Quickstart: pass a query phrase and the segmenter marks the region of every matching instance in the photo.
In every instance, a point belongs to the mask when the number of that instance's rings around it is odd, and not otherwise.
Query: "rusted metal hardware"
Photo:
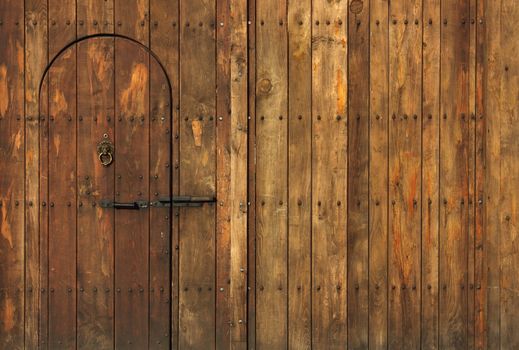
[[[149,204],[147,201],[122,202],[116,202],[109,200],[101,200],[98,205],[102,208],[110,208],[128,210],[135,210],[144,209],[148,208]]]
[[[161,198],[157,201],[149,203],[151,206],[160,207],[171,207],[169,206],[178,207],[201,207],[205,203],[212,203],[216,202],[216,197],[208,197],[186,196],[173,196],[171,197],[165,197]]]
[[[213,197],[180,196],[174,196],[172,197],[167,197],[161,198],[157,201],[148,202],[146,201],[122,202],[117,202],[110,200],[101,200],[99,204],[100,208],[110,208],[128,210],[136,210],[145,209],[149,207],[201,207],[205,203],[214,203],[217,199]]]

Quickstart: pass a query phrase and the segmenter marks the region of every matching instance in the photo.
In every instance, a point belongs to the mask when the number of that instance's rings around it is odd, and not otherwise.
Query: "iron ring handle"
[[[101,152],[103,153],[99,153],[99,159],[101,162],[103,166],[107,166],[111,164],[113,161],[113,154],[112,156],[111,152]]]

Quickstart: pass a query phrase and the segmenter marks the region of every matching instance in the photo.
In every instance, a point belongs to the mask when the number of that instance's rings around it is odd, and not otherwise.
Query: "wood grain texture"
[[[231,224],[230,233],[231,243],[230,266],[230,307],[233,325],[231,329],[231,349],[247,349],[247,239],[246,235],[247,229],[247,214],[248,210],[247,195],[247,188],[248,126],[248,93],[247,89],[248,79],[247,65],[248,61],[247,42],[247,1],[241,0],[232,0],[230,5],[231,21],[230,19],[231,31],[230,91],[231,97],[231,130],[230,141],[231,157],[229,166],[231,176],[230,189],[231,207],[230,220]]]
[[[271,348],[518,348],[517,331],[517,201],[517,57],[516,23],[519,7],[513,0],[401,0],[351,0],[319,1],[269,0],[138,0],[130,4],[122,0],[4,1],[0,6],[0,245],[0,348],[14,348]],[[100,209],[95,202],[103,198],[152,200],[172,194],[216,195],[219,203],[198,208],[154,208],[132,213]],[[114,32],[137,40],[158,54],[172,83],[173,103],[161,68],[144,49],[122,39],[97,38],[70,48],[57,60],[38,91],[46,61],[78,36]],[[104,169],[92,151],[105,133],[116,142],[117,165]]]
[[[488,71],[486,68],[487,52],[486,27],[483,26],[486,6],[484,1],[478,1],[475,18],[476,26],[476,89],[475,93],[476,103],[475,116],[476,120],[475,141],[475,196],[474,200],[475,206],[475,277],[474,285],[475,291],[474,311],[475,309],[475,347],[483,348],[487,347],[486,339],[487,289],[487,271],[486,267],[487,257],[487,250],[485,232],[486,220],[485,205],[486,201],[485,194],[487,136],[485,112],[486,110],[485,98],[486,94],[486,75]]]
[[[115,164],[115,179],[116,200],[123,202],[149,199],[150,174],[149,147],[141,147],[150,143],[150,116],[149,111],[150,95],[150,81],[149,54],[137,45],[124,39],[115,38],[115,114],[117,118],[115,137],[115,148],[120,161]],[[149,328],[149,245],[150,239],[149,210],[115,212],[115,285],[116,289],[115,304],[115,347],[142,348],[148,346]],[[149,45],[149,1],[141,0],[130,6],[120,1],[115,1],[115,32],[137,40],[145,45]]]
[[[388,277],[390,285],[389,296],[389,330],[390,348],[420,348],[420,333],[421,233],[420,225],[421,213],[421,97],[422,61],[421,57],[422,23],[422,5],[420,1],[409,0],[390,4],[390,28],[389,43],[390,47],[389,78],[390,84],[389,101],[391,117],[389,129],[389,197],[390,201],[389,218],[389,251],[388,255],[389,273]]]
[[[104,167],[99,161],[96,151],[97,144],[103,139],[114,140],[114,87],[115,83],[114,68],[114,40],[110,38],[100,38],[79,43],[77,47],[77,57],[78,67],[86,67],[77,71],[77,134],[77,153],[84,155],[77,161],[77,185],[78,201],[77,224],[77,245],[84,248],[77,250],[77,285],[79,289],[77,307],[77,347],[82,348],[110,348],[113,343],[114,332],[113,327],[114,315],[113,311],[114,247],[114,212],[94,205],[104,199],[115,200],[114,179],[114,167]],[[82,13],[78,12],[78,16],[82,17]]]
[[[21,115],[21,119],[26,119],[25,132],[25,201],[39,204],[27,208],[25,214],[25,346],[29,348],[36,348],[40,343],[40,333],[42,344],[47,344],[44,329],[39,329],[40,325],[45,326],[45,322],[39,323],[40,313],[45,314],[47,309],[46,303],[40,304],[40,262],[40,236],[40,214],[40,177],[39,124],[34,117],[39,115],[39,86],[47,60],[48,47],[47,42],[47,1],[41,0],[30,0],[25,2],[25,93],[25,116]]]
[[[369,195],[370,199],[369,210],[369,346],[374,349],[386,349],[388,344],[387,323],[388,302],[387,297],[387,263],[388,231],[387,227],[388,219],[388,148],[389,94],[389,64],[389,3],[384,0],[371,0],[370,27],[370,96],[369,173]]]
[[[247,271],[247,284],[248,288],[247,301],[247,349],[255,349],[256,345],[256,295],[257,291],[256,284],[256,212],[257,205],[256,200],[256,160],[257,156],[256,139],[256,127],[257,123],[256,104],[256,4],[256,0],[248,0],[247,8],[248,14],[248,37],[247,41],[248,63],[248,136],[247,178],[248,192],[248,202],[249,206],[247,222],[247,262],[248,266]]]
[[[149,243],[149,288],[150,292],[149,301],[149,339],[148,348],[159,349],[169,349],[170,325],[170,270],[171,227],[172,207],[153,208],[149,215],[150,234]],[[150,57],[149,69],[150,73],[150,117],[149,176],[150,180],[149,187],[151,201],[161,197],[168,197],[172,195],[171,171],[172,157],[171,137],[172,127],[172,121],[170,113],[171,98],[167,77],[157,61]]]
[[[500,0],[501,22],[500,28],[501,34],[500,46],[503,57],[503,67],[498,67],[502,71],[500,86],[501,95],[500,102],[501,137],[499,138],[501,145],[501,155],[500,180],[503,191],[499,200],[501,233],[500,238],[500,269],[501,273],[500,290],[501,314],[500,321],[501,347],[505,349],[511,349],[519,347],[519,336],[516,325],[519,319],[519,294],[517,293],[519,284],[517,277],[519,269],[518,246],[517,238],[519,233],[519,196],[516,190],[519,185],[519,164],[518,160],[519,144],[517,138],[519,134],[519,112],[517,102],[519,95],[519,82],[518,78],[519,66],[519,59],[517,55],[519,44],[514,38],[519,34],[515,23],[519,15],[519,7],[517,3],[509,0]]]
[[[42,286],[41,292],[42,298],[48,295],[49,300],[48,325],[49,338],[48,343],[50,348],[76,347],[76,305],[77,301],[76,276],[76,255],[77,179],[76,175],[77,141],[76,134],[77,122],[76,105],[77,89],[76,82],[77,52],[74,46],[63,53],[49,71],[49,102],[48,167],[48,197],[50,204],[48,220],[48,286]],[[70,0],[65,2],[49,1],[49,56],[54,57],[68,43],[76,38],[75,17],[75,1]]]
[[[256,322],[256,346],[260,349],[282,349],[287,347],[287,284],[288,280],[287,269],[287,212],[288,136],[288,106],[287,102],[288,90],[287,43],[288,42],[286,2],[275,0],[256,2],[256,112],[258,119],[256,126],[257,159],[256,178],[256,200],[258,204],[256,212]],[[270,39],[274,37],[279,38],[274,42]]]
[[[77,142],[78,154],[88,155],[78,160],[77,165],[78,184],[77,243],[79,247],[86,247],[77,251],[77,285],[79,289],[77,305],[77,348],[91,348],[108,349],[112,347],[114,340],[114,310],[113,306],[114,288],[114,212],[92,205],[104,199],[115,200],[114,179],[114,167],[103,167],[96,155],[96,145],[107,135],[109,140],[114,141],[115,108],[114,103],[115,83],[114,68],[114,40],[109,38],[99,38],[77,44],[77,57],[78,67],[85,67],[77,70],[77,99],[78,137]],[[77,31],[79,36],[89,35],[104,32],[113,32],[114,6],[113,1],[99,2],[87,1],[77,3]]]
[[[444,1],[441,8],[442,14],[441,84],[440,92],[442,97],[440,104],[441,113],[440,128],[440,230],[439,234],[440,246],[440,293],[439,316],[440,348],[455,348],[467,346],[468,298],[468,213],[469,109],[468,86],[469,42],[469,7],[467,2]]]
[[[178,19],[179,11],[178,2],[172,3],[165,0],[150,0],[150,48],[158,57],[166,70],[167,78],[156,63],[151,64],[151,114],[157,124],[151,129],[158,135],[163,135],[162,141],[159,147],[162,151],[159,157],[154,156],[154,151],[150,152],[152,162],[150,176],[154,179],[158,176],[156,188],[150,190],[151,196],[156,198],[155,193],[165,195],[178,194],[179,174],[178,160],[179,150],[179,83],[178,68],[179,52]],[[150,348],[175,348],[178,343],[178,230],[178,209],[173,207],[173,213],[166,209],[157,215],[157,221],[164,223],[158,227],[155,236],[152,229],[151,250],[150,257],[156,257],[150,260],[150,287],[154,290],[150,296]],[[171,82],[172,101],[169,100],[169,89],[166,78]],[[155,87],[154,78],[161,82]],[[170,142],[169,157],[166,150]],[[152,228],[154,219],[150,217]],[[166,162],[171,165],[166,168]],[[170,220],[164,220],[167,215]]]
[[[311,192],[312,117],[311,45],[312,20],[311,1],[288,1],[289,87],[289,97],[288,157],[289,176],[288,180],[289,206],[288,218],[289,222],[288,261],[288,347],[292,349],[307,349],[311,348],[311,255],[311,205],[312,201]]]
[[[24,348],[24,270],[25,264],[24,243],[24,177],[20,175],[24,173],[25,142],[23,113],[24,109],[24,73],[25,69],[24,54],[24,3],[18,3],[12,4],[3,2],[0,6],[0,15],[2,22],[0,30],[0,154],[0,167],[2,174],[0,182],[0,348],[19,349]]]
[[[346,216],[348,204],[346,182],[347,182],[348,108],[347,68],[344,64],[347,59],[347,44],[348,3],[344,0],[331,3],[325,1],[314,3],[312,15],[313,22],[312,45],[312,90],[326,92],[312,97],[312,220],[312,347],[334,349],[347,347],[347,290],[346,249],[347,237]]]
[[[180,1],[180,16],[181,20],[180,45],[180,114],[181,118],[180,135],[180,193],[202,196],[214,196],[216,191],[216,157],[215,132],[216,97],[215,93],[216,81],[215,4],[214,0]],[[198,209],[184,208],[180,210],[179,265],[179,285],[180,289],[179,302],[179,348],[211,348],[215,346],[215,293],[228,292],[228,285],[216,285],[215,257],[216,251],[215,222],[215,205],[208,205]]]
[[[368,348],[369,270],[369,175],[369,125],[369,75],[370,67],[369,63],[370,45],[369,27],[370,15],[370,0],[361,3],[350,2],[348,24],[348,113],[349,117],[348,132],[348,172],[347,179],[348,196],[347,237],[348,325],[348,347],[355,348]]]
[[[231,46],[231,39],[230,10],[231,1],[227,0],[216,1],[216,19],[218,24],[216,28],[216,48],[217,52],[216,71],[217,92],[216,97],[216,113],[218,117],[216,133],[216,144],[217,164],[216,183],[218,203],[216,210],[216,282],[218,286],[223,286],[224,291],[216,294],[216,348],[230,348],[231,329],[235,321],[231,315],[230,295],[231,241],[231,213],[232,209],[231,196],[231,169],[230,165],[232,148],[230,143],[232,118],[230,80]]]
[[[440,97],[439,93],[440,85],[440,32],[441,28],[440,7],[440,1],[430,1],[423,4],[423,61],[422,72],[423,76],[422,137],[422,269],[422,323],[421,330],[422,338],[421,345],[425,348],[438,349],[438,296],[439,288],[438,283],[439,273],[438,269],[439,259],[439,219],[439,143]]]

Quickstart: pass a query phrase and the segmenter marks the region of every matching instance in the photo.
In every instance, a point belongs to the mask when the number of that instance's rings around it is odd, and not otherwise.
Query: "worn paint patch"
[[[1,219],[0,233],[3,238],[9,243],[9,247],[12,248],[13,246],[13,237],[10,225],[9,226],[10,220],[8,220],[8,215],[7,206],[5,205],[1,207],[2,213],[1,211],[2,217],[1,215],[2,221]]]
[[[200,147],[202,146],[202,139],[203,129],[202,124],[199,120],[195,120],[193,121],[192,122],[192,130],[194,141],[195,146]]]
[[[133,66],[132,70],[130,83],[128,87],[122,92],[121,99],[121,106],[127,111],[145,111],[144,102],[148,79],[148,70],[146,64],[138,63]]]
[[[343,72],[341,68],[338,68],[337,72],[336,73],[336,80],[337,102],[337,111],[338,113],[342,113],[342,111],[345,111],[346,105],[346,88],[344,82]]]
[[[3,334],[8,333],[14,329],[16,323],[15,320],[15,313],[16,309],[12,299],[8,298],[4,298],[4,304],[3,302],[2,312],[3,316],[2,318],[2,322]]]
[[[6,115],[9,105],[9,92],[8,87],[7,68],[5,64],[1,64],[3,65],[0,65],[0,116],[4,117]]]

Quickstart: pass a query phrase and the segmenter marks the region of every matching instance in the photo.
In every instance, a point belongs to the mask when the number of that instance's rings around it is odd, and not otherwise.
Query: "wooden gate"
[[[104,349],[119,348],[230,349],[519,349],[519,230],[519,107],[519,3],[514,0],[0,0],[0,349]]]

